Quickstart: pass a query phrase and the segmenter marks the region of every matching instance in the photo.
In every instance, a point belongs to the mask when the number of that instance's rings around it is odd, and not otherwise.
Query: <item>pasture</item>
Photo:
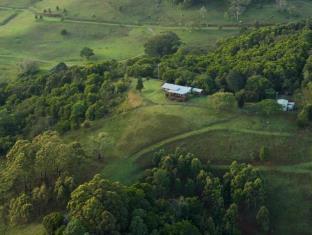
[[[139,177],[143,169],[150,164],[154,151],[160,149],[172,150],[179,146],[193,153],[204,161],[210,161],[213,167],[222,169],[235,160],[252,163],[259,169],[265,180],[268,188],[268,200],[272,208],[272,219],[275,226],[273,234],[309,234],[309,229],[312,225],[308,217],[312,193],[311,176],[312,151],[311,134],[307,131],[299,130],[295,125],[294,115],[290,113],[284,113],[266,118],[250,114],[244,110],[231,113],[217,113],[209,107],[209,97],[202,97],[194,98],[185,103],[177,103],[166,99],[160,89],[161,82],[153,80],[144,81],[144,88],[141,94],[133,90],[129,94],[129,98],[124,104],[120,114],[93,123],[91,129],[81,129],[64,136],[65,140],[80,140],[87,149],[92,152],[97,143],[96,139],[101,140],[101,148],[106,159],[98,170],[105,176],[114,180],[119,180],[125,183],[131,183]],[[263,162],[258,159],[260,146],[266,146],[269,151],[269,159]],[[299,214],[306,217],[296,217],[294,211],[298,209]],[[295,204],[300,201],[300,205]]]

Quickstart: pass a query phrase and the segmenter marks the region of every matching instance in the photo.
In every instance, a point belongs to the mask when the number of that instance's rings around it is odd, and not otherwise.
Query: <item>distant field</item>
[[[41,0],[0,0],[0,6],[7,7],[20,8],[24,8],[32,5],[33,4],[34,4],[39,1]]]
[[[45,0],[35,5],[38,10],[50,8],[53,10],[57,6],[68,9],[68,16],[79,19],[88,19],[104,21],[127,23],[144,24],[150,23],[154,24],[173,25],[181,25],[209,23],[210,24],[232,24],[236,22],[224,16],[227,7],[222,1],[210,2],[205,6],[207,11],[205,17],[202,17],[199,11],[202,6],[198,6],[190,9],[184,9],[171,4],[167,1],[162,0],[159,6],[155,0],[134,0],[130,1],[126,0],[95,0],[91,1],[77,0]],[[294,20],[311,16],[312,5],[311,1],[305,0],[289,0],[289,5],[294,6],[299,15],[297,16],[292,16],[280,13],[277,8],[275,2],[264,4],[262,8],[255,5],[249,8],[242,18],[243,23],[254,23],[256,20],[264,23],[274,23]]]
[[[83,47],[87,46],[94,49],[96,56],[93,61],[101,61],[107,59],[113,59],[122,60],[143,54],[144,50],[143,46],[147,39],[154,35],[167,30],[166,28],[156,26],[140,27],[127,27],[120,25],[108,26],[110,25],[67,22],[61,22],[60,20],[46,19],[42,21],[35,21],[33,13],[24,11],[7,24],[0,26],[0,60],[4,61],[7,66],[0,66],[0,71],[3,71],[5,77],[10,77],[16,69],[15,65],[20,61],[24,59],[37,61],[45,65],[51,66],[63,61],[70,64],[85,63],[79,56],[80,51]],[[193,45],[206,47],[215,45],[217,39],[228,37],[237,33],[237,30],[197,30],[173,29],[181,38],[185,44],[191,46]],[[65,36],[61,35],[63,28],[69,33]]]
[[[0,80],[8,80],[14,78],[17,70],[16,64],[25,59],[38,61],[43,68],[48,68],[61,61],[71,64],[78,64],[86,62],[79,57],[80,49],[87,46],[95,50],[96,56],[93,61],[101,61],[105,59],[113,59],[122,60],[142,54],[144,42],[150,37],[161,32],[170,30],[176,32],[187,46],[195,45],[205,47],[214,45],[220,39],[229,37],[238,33],[238,28],[208,29],[198,29],[199,25],[213,24],[218,25],[229,25],[237,23],[223,16],[226,8],[223,3],[210,3],[206,5],[207,13],[203,18],[199,12],[200,6],[189,9],[183,9],[164,1],[158,6],[154,0],[95,0],[91,1],[79,0],[17,0],[13,1],[5,0],[0,0],[0,22],[6,22],[0,28],[0,61],[3,62],[0,67]],[[300,13],[299,17],[293,17],[278,12],[274,4],[266,4],[261,8],[254,6],[247,11],[242,18],[243,23],[253,23],[257,21],[266,23],[287,22],[296,20],[310,16],[312,9],[312,2],[305,0],[292,0],[291,2]],[[50,18],[44,17],[44,20],[39,22],[34,19],[35,13],[41,13],[45,9],[50,9],[55,13],[57,5],[61,10],[66,9],[68,19],[63,22],[58,18]],[[64,28],[69,34],[63,37],[60,33]],[[15,13],[19,14],[7,22],[8,17]],[[16,8],[20,9],[17,13]]]

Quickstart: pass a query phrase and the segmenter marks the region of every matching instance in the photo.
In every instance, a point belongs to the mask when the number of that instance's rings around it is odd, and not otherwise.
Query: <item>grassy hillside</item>
[[[311,132],[298,130],[295,125],[294,115],[290,113],[283,113],[279,115],[266,118],[259,116],[248,114],[248,108],[244,111],[230,114],[226,113],[217,113],[209,107],[209,97],[203,97],[195,98],[184,104],[172,102],[165,99],[160,87],[161,83],[154,80],[144,81],[145,88],[140,95],[134,91],[130,91],[128,99],[123,106],[123,114],[93,123],[91,129],[82,129],[71,133],[65,136],[65,140],[80,140],[90,152],[99,140],[101,141],[101,148],[106,159],[105,167],[102,172],[104,176],[127,183],[133,182],[140,175],[142,168],[151,162],[152,152],[161,148],[171,150],[179,146],[184,147],[198,156],[204,161],[210,161],[217,168],[222,168],[234,160],[238,160],[242,162],[250,162],[257,166],[267,180],[269,202],[272,207],[272,217],[274,225],[274,234],[309,234],[309,229],[312,225],[308,217],[310,200],[312,193],[309,181],[311,174],[312,151],[311,146]],[[269,161],[261,162],[257,159],[261,145],[269,148]],[[297,217],[294,209],[304,217]],[[295,204],[300,201],[300,206]]]
[[[128,98],[121,106],[118,113],[108,118],[92,122],[91,127],[73,131],[63,136],[65,143],[78,139],[89,153],[100,150],[104,159],[98,160],[94,158],[90,174],[100,173],[113,180],[119,180],[124,183],[131,183],[139,177],[144,167],[150,163],[154,151],[161,148],[170,149],[177,147],[184,147],[198,156],[204,161],[210,161],[213,168],[224,170],[233,159],[243,162],[251,162],[260,170],[266,180],[268,198],[274,226],[274,234],[309,234],[312,225],[310,219],[311,178],[312,151],[311,146],[311,132],[297,129],[293,113],[284,113],[266,118],[248,113],[248,106],[244,110],[231,113],[218,113],[209,106],[209,97],[200,97],[194,98],[185,103],[178,103],[167,100],[160,88],[161,82],[154,80],[144,81],[144,88],[142,93],[135,92],[134,87],[128,92]],[[261,146],[269,147],[269,159],[262,163],[257,157]],[[14,228],[12,234],[23,234],[19,228]]]

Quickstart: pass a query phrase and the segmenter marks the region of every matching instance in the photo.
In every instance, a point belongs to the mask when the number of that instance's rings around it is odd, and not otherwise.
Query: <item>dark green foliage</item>
[[[230,91],[236,92],[242,89],[245,85],[245,79],[240,73],[231,70],[227,76],[226,77],[226,78],[227,85]]]
[[[140,93],[144,87],[142,78],[138,78],[136,86],[136,91],[137,89]]]
[[[267,233],[269,231],[270,227],[270,217],[268,209],[264,206],[261,206],[256,216],[257,223],[259,227],[260,227],[262,231]]]
[[[245,89],[245,95],[247,100],[250,101],[258,101],[265,98],[265,91],[270,88],[271,88],[271,84],[270,84],[269,80],[261,76],[257,75],[248,77]]]
[[[0,144],[0,155],[5,154],[9,148],[13,145],[17,136],[21,135],[33,137],[48,129],[57,129],[61,134],[71,129],[78,128],[86,119],[91,120],[102,118],[113,110],[113,108],[122,102],[124,94],[128,87],[129,81],[123,79],[124,69],[120,64],[115,61],[111,61],[96,65],[90,65],[83,67],[67,67],[65,63],[60,63],[48,72],[42,75],[26,75],[9,84],[0,84]]]
[[[312,82],[312,56],[309,56],[309,58],[307,60],[303,70],[303,74],[304,82],[303,80],[304,85],[310,82]]]
[[[269,154],[268,149],[264,146],[262,146],[259,151],[259,158],[261,161],[265,161],[268,160],[269,156]]]
[[[216,176],[207,170],[208,166],[204,164],[197,158],[178,149],[173,154],[167,154],[162,151],[154,155],[154,167],[146,171],[143,177],[138,183],[128,186],[108,181],[98,174],[90,181],[79,186],[72,194],[67,207],[70,221],[65,232],[71,227],[85,228],[88,232],[96,234],[136,234],[140,235],[151,234],[239,234],[240,229],[238,221],[241,216],[239,212],[241,210],[244,215],[255,218],[260,205],[264,204],[264,197],[263,184],[256,171],[249,165],[233,163],[223,179]]]
[[[168,32],[153,37],[146,42],[144,46],[145,48],[145,53],[148,55],[152,56],[161,57],[165,55],[173,54],[177,51],[181,44],[180,38],[174,33],[172,32]]]
[[[302,110],[298,113],[297,119],[297,123],[299,127],[305,127],[309,125],[312,120],[312,104],[308,104],[304,106]]]
[[[56,230],[62,225],[63,225],[64,221],[64,217],[61,213],[57,212],[55,212],[48,215],[43,218],[43,222],[42,223],[48,235],[53,235]]]
[[[67,225],[63,233],[63,235],[85,235],[83,234],[87,233],[87,229],[84,227],[80,221],[76,219],[72,219]]]
[[[190,234],[195,235],[199,235],[201,234],[197,227],[193,225],[190,221],[184,220],[183,221],[175,223],[171,225],[166,225],[162,232],[164,233],[162,234],[179,235],[188,235]]]
[[[236,102],[235,97],[232,93],[228,92],[217,92],[208,98],[213,108],[219,111],[231,111],[235,110],[236,106]]]
[[[95,55],[93,50],[87,47],[84,47],[80,52],[80,56],[85,58],[88,59],[92,56]]]
[[[62,29],[61,31],[61,35],[65,36],[69,34],[67,30],[66,29]]]
[[[10,203],[9,204],[9,213],[8,217],[9,223],[10,223],[14,225],[19,224],[24,224],[30,222],[32,218],[33,208],[30,197],[24,193],[22,193],[19,197],[11,199]]]
[[[172,83],[197,86],[204,89],[206,93],[211,93],[217,90],[238,92],[241,88],[245,90],[245,97],[246,101],[257,101],[267,98],[273,98],[275,92],[288,94],[292,94],[295,90],[301,87],[303,77],[306,84],[310,78],[310,58],[308,61],[308,54],[311,44],[306,22],[300,22],[291,24],[268,27],[263,27],[253,30],[248,30],[241,35],[230,39],[219,42],[217,48],[205,55],[193,53],[192,51],[182,50],[178,50],[177,53],[161,58],[159,63],[149,63],[158,73],[154,73],[154,78],[160,78],[165,81]],[[153,56],[159,56],[152,53]]]
[[[4,216],[10,224],[19,224],[28,222],[32,219],[36,218],[52,210],[65,207],[69,199],[71,193],[76,186],[75,181],[79,182],[83,179],[84,167],[86,160],[85,154],[80,144],[76,142],[64,144],[56,132],[46,132],[30,141],[24,140],[17,141],[6,157],[6,161],[1,170],[0,187],[1,190],[0,199],[4,207],[8,207],[8,213]]]
[[[264,99],[266,100],[263,100],[254,105],[255,111],[260,114],[262,115],[269,116],[279,113],[281,110],[281,106],[275,101],[277,100],[268,99]]]
[[[243,108],[245,103],[245,95],[244,90],[240,90],[242,91],[237,92],[235,95],[237,103],[237,105],[239,108]]]

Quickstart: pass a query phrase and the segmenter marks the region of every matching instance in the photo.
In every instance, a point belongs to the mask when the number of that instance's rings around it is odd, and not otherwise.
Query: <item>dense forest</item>
[[[115,61],[111,61],[96,65],[79,66],[67,67],[64,63],[60,63],[50,71],[42,73],[38,72],[34,65],[26,65],[21,74],[14,82],[6,83],[1,83],[0,88],[0,155],[5,154],[19,137],[33,137],[49,129],[54,129],[62,133],[71,129],[75,129],[84,124],[85,120],[92,120],[104,117],[112,111],[124,98],[124,93],[127,89],[130,82],[124,78],[124,67]]]
[[[265,195],[263,182],[256,171],[249,165],[233,163],[223,177],[219,177],[212,173],[208,165],[202,164],[200,160],[192,155],[177,149],[173,154],[167,154],[160,152],[154,155],[154,167],[147,170],[139,182],[130,186],[126,186],[116,182],[112,182],[97,175],[90,181],[81,185],[73,191],[67,205],[68,218],[64,220],[64,213],[54,212],[44,217],[43,222],[48,234],[84,234],[88,232],[92,234],[135,234],[139,235],[156,234],[240,234],[240,220],[245,220],[245,223],[251,223],[260,231],[266,232],[270,229],[269,212],[265,205]]]
[[[282,93],[292,93],[301,86],[304,74],[303,70],[306,63],[310,63],[311,59],[308,59],[312,41],[312,23],[311,25],[311,21],[271,27],[263,27],[259,29],[245,32],[240,36],[236,37],[220,42],[216,50],[204,54],[200,52],[184,49],[183,48],[172,55],[164,56],[162,52],[158,52],[160,57],[155,57],[155,53],[151,54],[150,44],[147,44],[147,52],[154,57],[148,57],[129,62],[131,75],[156,78],[159,77],[165,81],[183,85],[189,85],[198,86],[205,89],[206,93],[210,94],[218,90],[223,90],[235,92],[245,88],[251,100],[261,100],[265,89],[270,89]],[[252,89],[256,87],[255,80],[259,83],[261,92]],[[305,74],[310,68],[307,64]],[[306,79],[305,83],[308,82],[308,75],[305,75]],[[153,47],[160,47],[160,45],[154,45]],[[164,44],[168,45],[168,39]],[[255,75],[259,79],[254,79]]]

